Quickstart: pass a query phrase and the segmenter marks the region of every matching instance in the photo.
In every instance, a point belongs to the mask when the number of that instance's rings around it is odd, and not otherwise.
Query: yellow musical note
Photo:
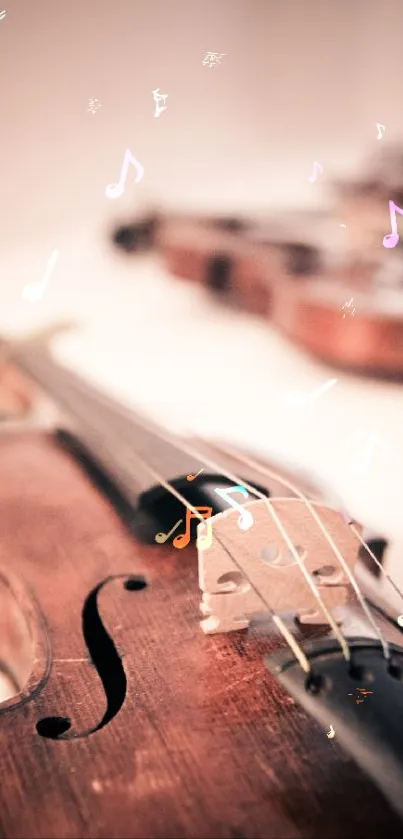
[[[154,540],[160,544],[165,543],[165,542],[174,531],[183,521],[183,519],[180,519],[174,526],[168,534],[166,534],[162,532],[157,533]]]
[[[181,549],[187,546],[190,540],[190,519],[195,518],[200,519],[195,513],[188,509],[186,510],[186,526],[185,533],[177,535],[173,541],[173,544],[176,548]],[[213,507],[202,506],[193,508],[201,514],[204,519],[210,518],[212,513]],[[198,547],[208,547],[209,545],[201,544],[198,539]]]

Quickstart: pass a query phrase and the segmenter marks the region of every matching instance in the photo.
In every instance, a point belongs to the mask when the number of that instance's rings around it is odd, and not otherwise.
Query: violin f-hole
[[[94,728],[81,732],[71,731],[71,718],[64,716],[56,716],[46,717],[38,721],[36,728],[38,734],[44,738],[56,740],[68,740],[86,737],[98,731],[108,724],[118,713],[122,707],[126,697],[127,681],[123,665],[114,643],[104,626],[98,611],[98,594],[106,585],[115,580],[120,579],[124,581],[123,586],[128,591],[139,591],[148,586],[144,576],[124,575],[113,575],[108,577],[96,586],[88,595],[84,603],[82,614],[82,627],[84,639],[91,657],[92,662],[97,671],[103,686],[107,703],[106,711],[100,722]]]

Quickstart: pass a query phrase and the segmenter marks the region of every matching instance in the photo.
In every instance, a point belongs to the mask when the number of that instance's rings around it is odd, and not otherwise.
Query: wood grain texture
[[[196,551],[142,546],[129,535],[107,501],[94,488],[71,458],[48,437],[33,434],[0,438],[0,554],[3,573],[9,569],[34,595],[44,616],[52,655],[51,670],[41,691],[24,705],[0,705],[0,839],[169,839],[301,839],[330,839],[402,835],[402,829],[379,793],[337,746],[337,733],[333,741],[291,701],[263,666],[262,656],[282,642],[252,631],[205,637],[200,629]],[[120,579],[109,582],[98,594],[100,616],[121,657],[127,677],[127,694],[122,708],[109,724],[90,736],[64,741],[46,740],[35,731],[38,720],[53,715],[72,717],[72,730],[78,733],[99,723],[105,711],[105,693],[82,636],[82,607],[90,591],[108,576],[119,574],[144,575],[149,585],[141,591],[126,591]],[[39,644],[36,653],[43,657],[46,649]]]

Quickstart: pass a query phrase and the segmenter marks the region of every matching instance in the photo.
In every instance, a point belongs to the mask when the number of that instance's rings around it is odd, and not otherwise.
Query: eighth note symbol
[[[143,178],[144,170],[140,163],[135,159],[131,153],[130,149],[126,149],[125,152],[119,181],[115,184],[111,184],[106,187],[105,194],[108,198],[113,199],[119,198],[124,193],[126,177],[130,163],[131,163],[138,169],[138,175],[135,182],[136,184]]]
[[[383,135],[381,130],[382,128],[384,133],[386,129],[384,125],[377,123],[376,124],[379,133],[377,136],[377,140],[382,139]]]
[[[189,481],[193,481],[204,469],[202,468],[195,474],[191,474],[187,475],[187,480]]]
[[[403,210],[399,207],[390,199],[389,205],[391,224],[391,233],[384,236],[383,241],[383,246],[386,248],[395,248],[399,241],[399,235],[397,230],[396,210],[399,214],[403,215]]]
[[[320,164],[315,161],[314,164],[314,171],[313,176],[311,176],[310,175],[309,180],[312,184],[316,179],[316,174],[317,170],[320,170],[321,174],[323,172],[323,168]]]

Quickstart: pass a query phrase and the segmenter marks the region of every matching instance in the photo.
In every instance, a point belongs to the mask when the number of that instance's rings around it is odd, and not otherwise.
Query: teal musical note
[[[217,488],[213,490],[231,506],[239,511],[240,515],[237,522],[240,529],[247,531],[253,524],[253,519],[252,514],[231,497],[230,498],[230,493],[238,492],[247,498],[248,494],[247,490],[243,487],[239,485],[236,485],[225,490]]]

